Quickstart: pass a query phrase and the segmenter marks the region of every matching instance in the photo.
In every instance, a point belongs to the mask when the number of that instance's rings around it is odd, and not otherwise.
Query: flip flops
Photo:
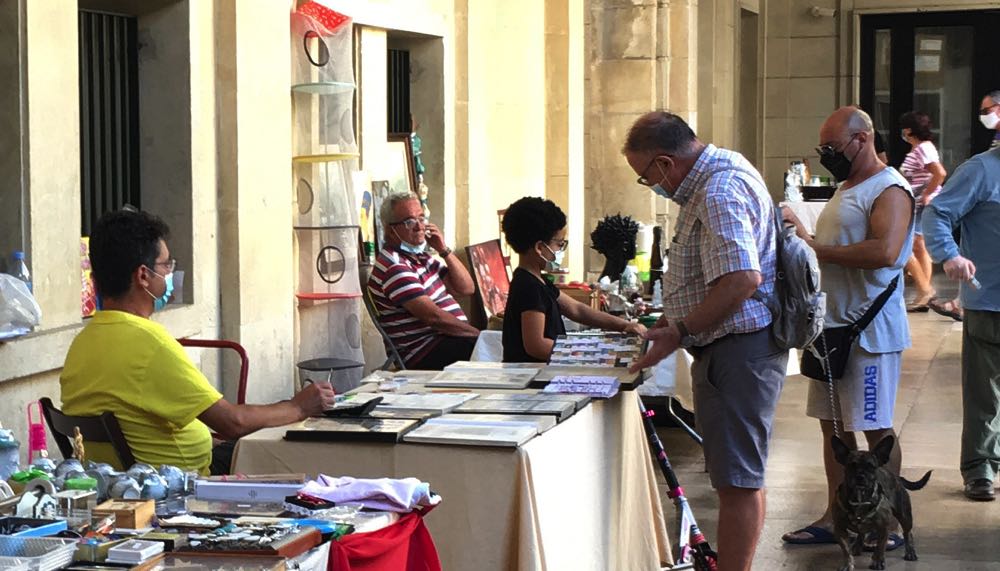
[[[963,316],[962,309],[955,304],[953,300],[949,300],[943,302],[935,298],[929,301],[927,305],[932,310],[940,315],[948,317],[960,322],[963,321]]]
[[[797,530],[783,536],[782,540],[788,544],[799,545],[826,544],[836,544],[837,540],[831,531],[821,527],[810,525]],[[792,535],[802,534],[807,532],[812,537],[802,538],[789,537]]]

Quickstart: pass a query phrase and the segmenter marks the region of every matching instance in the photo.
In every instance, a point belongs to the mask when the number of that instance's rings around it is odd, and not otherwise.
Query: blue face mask
[[[163,296],[157,297],[148,290],[145,290],[147,294],[154,298],[154,312],[164,309],[172,295],[174,287],[173,282],[173,274],[172,272],[163,276],[151,270],[150,271],[155,275],[163,279],[166,287]]]
[[[395,233],[400,240],[400,249],[405,252],[415,255],[425,254],[427,248],[427,244],[426,240],[419,244],[412,244],[402,239],[398,232]]]
[[[661,186],[662,185],[658,183],[650,187],[650,188],[654,193],[666,199],[672,199],[673,193],[668,191]]]

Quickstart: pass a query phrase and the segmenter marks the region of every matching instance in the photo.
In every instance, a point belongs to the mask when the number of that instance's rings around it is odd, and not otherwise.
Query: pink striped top
[[[901,173],[911,185],[915,197],[923,196],[926,186],[932,178],[932,173],[927,169],[927,165],[940,162],[939,152],[931,141],[923,141],[908,153],[901,166]],[[941,191],[941,185],[931,191],[931,199]]]

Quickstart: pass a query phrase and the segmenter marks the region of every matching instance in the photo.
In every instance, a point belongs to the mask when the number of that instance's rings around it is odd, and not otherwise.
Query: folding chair
[[[98,442],[106,442],[111,444],[123,469],[131,467],[136,461],[134,456],[122,432],[116,417],[111,412],[105,412],[98,416],[69,416],[56,409],[49,397],[43,397],[39,400],[44,418],[64,458],[71,458],[74,453],[71,437],[74,436],[74,429],[78,427],[85,441]]]
[[[246,403],[246,394],[249,365],[249,360],[245,349],[239,344],[233,341],[221,340],[213,340],[191,339],[182,338],[177,340],[183,347],[206,348],[229,349],[235,351],[239,356],[241,360],[241,365],[237,396],[237,404],[242,405]]]
[[[406,370],[405,364],[394,344],[389,336],[380,323],[380,313],[375,305],[374,301],[371,297],[371,293],[366,284],[362,284],[363,296],[364,304],[371,320],[382,338],[387,356],[387,360],[378,368],[381,370],[389,370],[391,366],[395,366],[397,370]]]

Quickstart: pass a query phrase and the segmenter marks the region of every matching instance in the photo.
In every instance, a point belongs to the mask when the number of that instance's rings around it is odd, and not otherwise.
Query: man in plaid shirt
[[[680,347],[688,350],[696,358],[692,367],[695,412],[704,437],[704,451],[709,474],[720,500],[718,539],[719,570],[750,571],[765,512],[764,474],[775,409],[784,380],[788,354],[772,340],[770,311],[754,294],[768,296],[774,293],[776,242],[773,202],[757,170],[740,154],[701,143],[684,120],[667,112],[651,112],[639,118],[629,130],[623,151],[640,184],[681,206],[663,280],[664,317],[646,335],[654,343],[632,370],[654,365]]]

